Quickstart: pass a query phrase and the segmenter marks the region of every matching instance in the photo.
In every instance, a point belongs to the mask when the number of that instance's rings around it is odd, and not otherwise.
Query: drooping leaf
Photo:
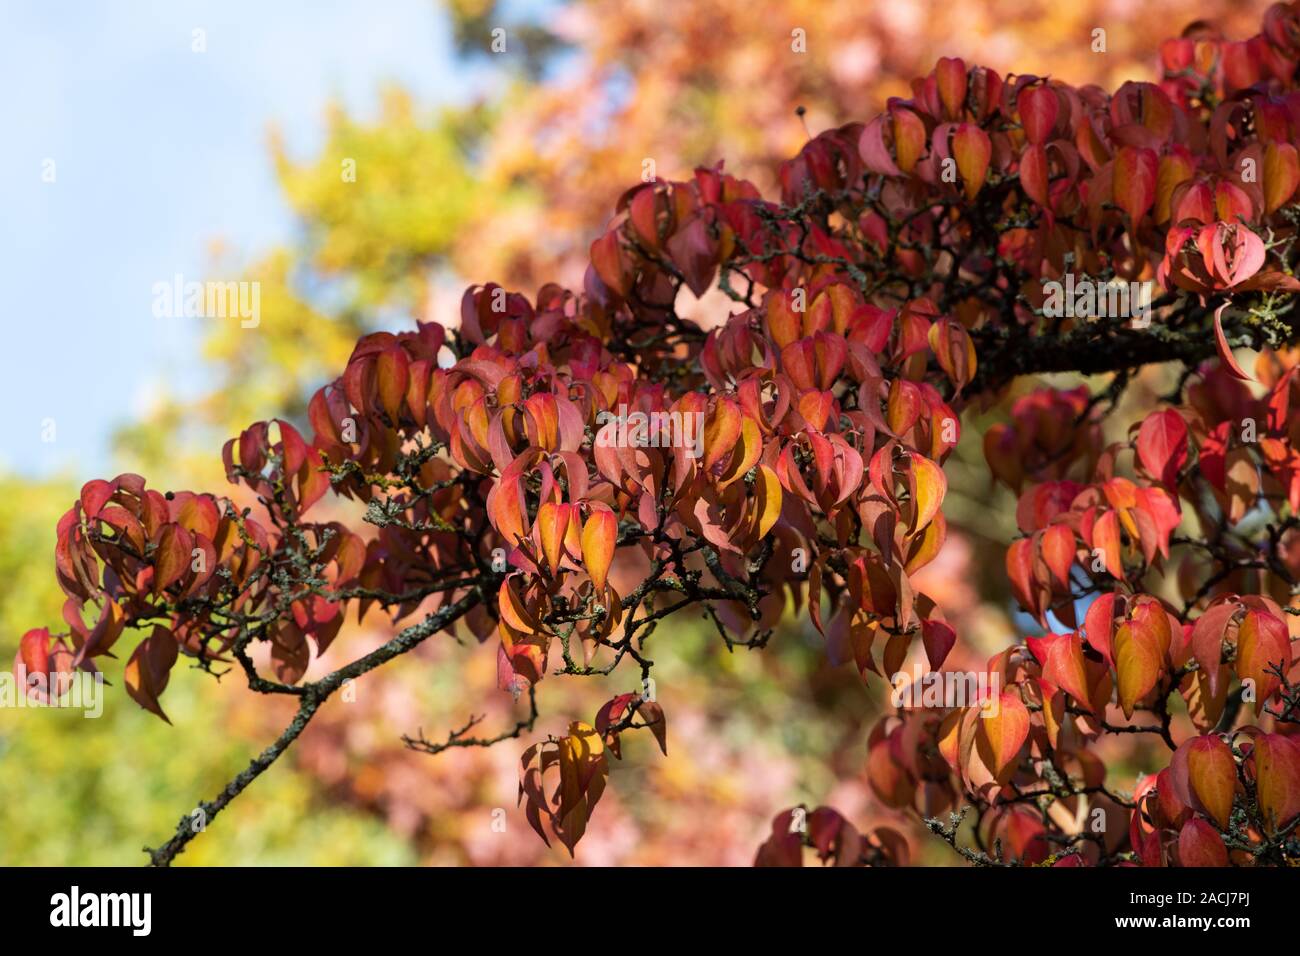
[[[608,571],[614,554],[618,531],[618,523],[614,514],[606,508],[593,509],[582,528],[581,543],[584,564],[597,590],[603,592],[606,585]]]
[[[1194,738],[1187,743],[1187,764],[1189,785],[1193,794],[1221,830],[1228,830],[1236,786],[1236,766],[1229,748],[1217,735],[1211,734]]]
[[[1275,833],[1287,826],[1300,812],[1300,747],[1294,739],[1280,734],[1260,734],[1254,738],[1253,752],[1256,781],[1256,793],[1260,812],[1269,831]]]
[[[1164,485],[1171,488],[1179,471],[1187,460],[1188,431],[1186,423],[1180,414],[1170,408],[1150,414],[1143,422],[1137,438],[1137,454],[1146,470]]]
[[[1192,817],[1183,826],[1179,834],[1178,843],[1179,862],[1186,867],[1224,867],[1228,865],[1228,856],[1226,847],[1221,836],[1211,825],[1197,817]]]
[[[985,761],[996,777],[1001,778],[1011,767],[1029,734],[1029,713],[1019,695],[1011,690],[1003,690],[997,699],[996,714],[980,716],[978,741],[982,754],[988,754]]]

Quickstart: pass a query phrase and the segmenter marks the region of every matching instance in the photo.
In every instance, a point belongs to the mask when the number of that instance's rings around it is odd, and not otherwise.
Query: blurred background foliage
[[[154,487],[222,489],[219,444],[250,422],[277,416],[301,422],[310,392],[341,369],[357,336],[368,329],[408,327],[415,318],[455,323],[464,286],[492,280],[530,295],[549,278],[579,288],[587,249],[619,196],[652,160],[658,177],[683,178],[695,164],[718,162],[770,191],[777,166],[817,130],[866,117],[946,54],[997,68],[1107,85],[1150,74],[1157,40],[1199,17],[1244,36],[1267,4],[1253,0],[1081,0],[1077,3],[927,0],[867,5],[809,0],[573,0],[526,8],[485,0],[449,0],[444,4],[463,60],[491,63],[502,79],[483,100],[432,111],[398,88],[378,89],[376,115],[362,119],[335,106],[323,118],[325,144],[312,156],[292,156],[273,127],[265,156],[231,157],[232,162],[271,162],[300,226],[282,247],[258,250],[211,247],[212,270],[261,282],[261,325],[215,324],[203,345],[215,386],[197,402],[164,399],[115,438],[121,469],[144,473]],[[766,651],[729,653],[704,621],[674,618],[653,638],[659,699],[668,714],[668,757],[646,739],[629,739],[579,853],[578,863],[748,864],[777,811],[799,802],[834,804],[860,827],[889,822],[915,835],[902,816],[875,802],[863,773],[866,737],[881,708],[881,689],[830,667],[804,614],[792,615]],[[422,730],[433,740],[480,714],[484,734],[510,725],[519,711],[495,687],[493,646],[440,639],[359,684],[356,702],[332,701],[281,763],[246,792],[180,859],[181,864],[558,864],[568,858],[537,841],[514,806],[519,741],[428,757],[404,749],[400,737]],[[119,662],[98,721],[68,711],[0,709],[0,864],[136,864],[143,845],[161,842],[187,807],[211,796],[276,734],[286,716],[233,675],[222,681],[179,667],[164,698],[172,727],[144,713],[121,691]],[[1007,606],[1001,554],[1014,529],[1010,493],[991,490],[978,433],[1006,412],[1001,406],[967,416],[962,446],[949,468],[955,532],[925,582],[975,655],[994,653],[1017,632]],[[9,661],[25,628],[59,622],[61,601],[53,574],[54,526],[88,473],[46,481],[0,476],[0,660]],[[602,682],[544,681],[536,739],[594,711],[633,680],[617,674]],[[328,669],[384,640],[392,625],[374,612],[347,630],[316,670]],[[1116,773],[1145,769],[1142,744],[1130,741],[1108,756]],[[726,306],[709,295],[685,308],[703,322],[716,321]],[[944,848],[917,841],[919,862],[952,863]],[[1106,54],[1092,52],[1092,30],[1106,29]],[[794,30],[804,30],[806,53],[791,50]],[[506,49],[490,52],[497,28],[505,29]],[[497,809],[505,809],[506,833],[491,827]]]

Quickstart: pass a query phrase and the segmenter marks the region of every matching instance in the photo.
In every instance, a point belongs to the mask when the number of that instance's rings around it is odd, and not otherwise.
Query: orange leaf
[[[926,138],[924,123],[916,113],[904,107],[891,108],[893,135],[897,166],[905,174],[911,174],[918,160],[924,151]]]
[[[947,481],[943,471],[936,463],[918,454],[913,454],[910,458],[911,465],[909,476],[913,508],[911,532],[915,533],[927,527],[938,513],[947,489]]]
[[[1048,526],[1042,533],[1040,551],[1045,562],[1052,573],[1062,586],[1068,587],[1070,583],[1070,570],[1075,558],[1075,538],[1070,526],[1063,524]]]
[[[978,194],[985,181],[992,151],[991,141],[988,135],[980,127],[970,124],[960,124],[953,136],[953,151],[957,167],[962,179],[967,199],[972,199]]]
[[[792,292],[783,290],[774,290],[768,295],[766,303],[767,323],[769,333],[779,349],[783,350],[802,336],[802,318],[792,307]]]
[[[979,742],[985,762],[999,779],[1011,766],[1028,736],[1029,728],[1029,714],[1018,694],[1008,690],[1000,693],[996,714],[986,716],[981,714]]]
[[[1252,609],[1247,612],[1240,626],[1237,647],[1236,671],[1241,679],[1253,682],[1255,694],[1255,710],[1257,715],[1261,712],[1266,701],[1279,686],[1279,678],[1269,669],[1276,665],[1285,673],[1290,667],[1292,658],[1287,625],[1270,613]]]
[[[948,116],[956,117],[962,114],[967,93],[967,70],[963,59],[943,57],[936,62],[935,75],[936,85],[943,105]]]
[[[1194,166],[1189,153],[1184,147],[1174,147],[1173,151],[1161,157],[1158,165],[1156,185],[1156,197],[1154,213],[1155,222],[1163,224],[1169,221],[1172,212],[1171,205],[1175,188],[1193,177]]]
[[[192,538],[188,531],[176,524],[168,523],[161,531],[154,556],[154,573],[153,592],[159,594],[182,577],[189,568],[191,560]]]
[[[741,437],[723,474],[720,476],[718,486],[720,490],[743,478],[758,462],[762,453],[763,436],[759,425],[751,416],[741,414]]]
[[[1117,678],[1120,703],[1126,717],[1131,718],[1137,702],[1147,695],[1154,687],[1160,675],[1161,656],[1144,630],[1136,628],[1130,623],[1124,623],[1115,633],[1112,645]]]
[[[1268,214],[1273,213],[1287,202],[1300,184],[1300,162],[1296,147],[1288,143],[1271,143],[1265,148],[1262,173],[1266,210]]]
[[[605,589],[608,570],[614,554],[618,531],[617,517],[607,508],[593,509],[582,529],[581,544],[584,563],[596,589],[602,593]]]
[[[494,483],[487,496],[486,505],[489,518],[510,547],[516,547],[527,531],[525,524],[526,516],[524,501],[524,486],[517,472],[509,476],[504,475]]]
[[[601,735],[592,726],[580,721],[570,723],[569,735],[559,741],[559,767],[560,771],[559,804],[553,815],[553,828],[572,856],[575,846],[585,832],[586,825],[603,792],[608,771],[608,763]]]
[[[1121,542],[1118,513],[1112,510],[1108,510],[1097,519],[1092,530],[1092,547],[1101,551],[1107,573],[1118,579],[1124,578],[1121,550]]]
[[[709,471],[731,451],[742,434],[744,416],[737,404],[729,399],[723,398],[718,400],[713,414],[706,422],[703,441],[704,451],[704,470]]]
[[[755,504],[757,515],[758,538],[764,538],[776,523],[780,516],[783,498],[783,492],[778,478],[774,470],[765,464],[759,464],[758,475],[755,484]]]
[[[888,396],[886,412],[888,426],[895,435],[901,437],[909,431],[920,417],[922,411],[923,399],[920,390],[914,383],[901,379],[895,379],[891,384]]]
[[[384,350],[378,356],[376,366],[376,379],[381,405],[392,422],[397,423],[399,410],[409,384],[409,359],[404,349],[395,346]]]
[[[570,506],[557,504],[553,501],[547,501],[540,506],[536,521],[542,551],[552,575],[557,571],[562,554],[563,544],[570,516]]]
[[[1236,766],[1230,749],[1219,736],[1210,734],[1192,739],[1187,745],[1188,782],[1194,795],[1222,831],[1228,829],[1236,786]]]
[[[959,390],[971,381],[977,368],[977,357],[973,343],[969,335],[961,324],[950,319],[940,319],[932,324],[928,332],[929,345],[941,367]]]
[[[942,511],[938,511],[919,537],[913,537],[909,545],[904,572],[910,576],[932,561],[939,553],[946,538],[946,523]]]
[[[1277,734],[1261,734],[1254,739],[1254,756],[1258,805],[1266,827],[1273,833],[1286,826],[1300,811],[1300,745],[1290,738]]]

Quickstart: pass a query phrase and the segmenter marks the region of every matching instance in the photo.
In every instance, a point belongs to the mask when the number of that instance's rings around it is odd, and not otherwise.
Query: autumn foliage
[[[895,709],[874,728],[863,764],[877,798],[912,813],[971,863],[1184,866],[1293,863],[1300,859],[1300,744],[1290,624],[1300,575],[1300,380],[1292,351],[1300,158],[1300,5],[1275,5],[1250,40],[1228,41],[1202,25],[1160,45],[1161,77],[1108,91],[1035,76],[1006,76],[947,57],[876,118],[820,133],[780,169],[781,195],[768,197],[718,164],[684,181],[644,181],[627,190],[592,250],[582,290],[545,285],[531,298],[489,283],[466,291],[458,322],[362,337],[343,371],[310,401],[310,438],[288,421],[256,422],[224,446],[231,494],[159,493],[134,474],[88,482],[59,525],[55,558],[67,630],[27,632],[19,655],[29,674],[88,669],[110,652],[124,654],[127,693],[164,720],[164,691],[177,660],[243,671],[254,691],[297,699],[298,715],[248,779],[265,770],[339,688],[440,632],[457,629],[494,648],[500,687],[529,712],[500,738],[426,743],[429,751],[528,736],[546,679],[628,673],[637,687],[652,688],[657,624],[688,608],[706,613],[728,647],[762,648],[791,608],[811,619],[830,658],[886,691],[914,654],[938,672],[963,637],[913,579],[945,546],[945,465],[969,417],[999,406],[1018,377],[1069,371],[1112,376],[1101,389],[1039,387],[1008,401],[1009,417],[982,435],[990,475],[1019,495],[1005,566],[1014,599],[1040,630],[982,663],[983,698]],[[519,797],[537,834],[574,850],[615,771],[628,731],[647,729],[666,750],[668,716],[653,692],[627,693],[522,750]],[[839,865],[909,863],[908,841],[890,828],[858,829],[833,808],[779,808],[757,863],[800,864],[806,848]],[[1047,306],[1046,284],[1067,276],[1155,285],[1150,317],[1063,315]],[[374,609],[403,625],[389,643],[313,682],[303,678],[349,616]],[[1104,443],[1102,424],[1139,368],[1176,362],[1178,387],[1117,442]],[[1168,750],[1166,769],[1138,780],[1109,780],[1098,742],[1121,734],[1150,734]],[[679,301],[717,287],[733,302],[730,318],[708,331],[677,315]],[[636,441],[606,441],[607,415],[641,413]],[[194,835],[183,824],[154,862],[168,862]],[[673,430],[697,420],[703,429],[699,456]],[[1262,350],[1248,373],[1232,352],[1246,344]],[[214,815],[247,783],[207,805]]]

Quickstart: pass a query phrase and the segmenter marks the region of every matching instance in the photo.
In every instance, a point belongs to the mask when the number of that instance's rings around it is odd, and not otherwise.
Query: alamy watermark
[[[86,720],[103,716],[103,674],[78,671],[45,673],[28,671],[20,661],[13,672],[0,671],[0,708],[48,708],[82,710]]]
[[[640,411],[628,412],[628,406],[620,405],[617,412],[600,411],[595,418],[598,430],[595,438],[596,446],[604,448],[612,447],[635,448],[684,448],[688,458],[697,459],[703,456],[704,412],[655,411],[648,413]]]
[[[117,927],[130,929],[135,937],[150,936],[152,899],[149,892],[98,893],[81,891],[79,885],[72,885],[68,893],[55,893],[50,900],[51,910],[49,920],[51,927],[69,928],[86,927],[94,928]]]
[[[897,709],[946,709],[979,707],[983,717],[994,717],[1000,712],[1001,679],[998,673],[966,671],[935,671],[921,668],[918,662],[911,671],[899,671],[890,677],[891,690],[890,702]]]
[[[242,328],[256,328],[260,323],[260,281],[187,281],[178,272],[171,282],[163,281],[155,282],[152,287],[152,312],[155,318],[212,318],[221,319],[238,318]]]
[[[1076,279],[1075,274],[1066,272],[1060,280],[1050,280],[1042,284],[1046,296],[1042,312],[1048,318],[1132,318],[1135,329],[1149,327],[1152,308],[1154,282],[1148,281],[1095,280],[1085,275]]]

